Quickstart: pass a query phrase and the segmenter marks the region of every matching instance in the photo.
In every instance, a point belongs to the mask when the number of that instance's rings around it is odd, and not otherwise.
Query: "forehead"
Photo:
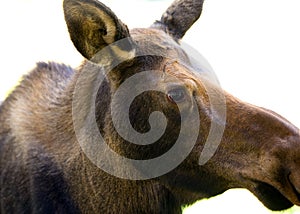
[[[171,60],[176,60],[186,62],[188,61],[188,57],[184,51],[176,41],[170,36],[164,32],[160,30],[148,28],[139,28],[137,29],[133,29],[130,33],[133,40],[137,45],[137,50],[136,50],[138,55],[145,55],[160,56],[164,58],[167,58]]]
[[[158,63],[155,67],[159,69],[159,72],[163,72],[169,76],[174,77],[178,80],[187,84],[198,84],[204,80],[208,79],[214,81],[214,77],[209,76],[211,72],[209,65],[200,59],[198,59],[203,57],[200,54],[196,56],[196,61],[194,55],[190,56],[185,50],[190,51],[186,48],[183,49],[171,36],[160,30],[148,28],[139,28],[137,29],[132,29],[130,33],[133,40],[137,46],[136,54],[140,56],[145,55],[160,56],[164,59]],[[174,78],[170,78],[170,82],[173,82]]]

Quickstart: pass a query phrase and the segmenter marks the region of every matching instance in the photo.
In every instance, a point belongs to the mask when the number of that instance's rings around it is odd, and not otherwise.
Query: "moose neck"
[[[94,213],[181,213],[181,206],[165,187],[153,180],[143,181],[136,181],[119,179],[104,172],[98,168],[88,160],[84,154],[82,154],[77,157],[82,160],[74,161],[72,167],[68,168],[68,179],[72,180],[70,188],[73,199],[77,204],[82,213],[87,213],[92,211]]]

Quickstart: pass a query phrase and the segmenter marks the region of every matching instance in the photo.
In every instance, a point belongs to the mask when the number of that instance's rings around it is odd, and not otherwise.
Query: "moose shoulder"
[[[108,7],[95,0],[64,0],[65,18],[71,38],[76,48],[86,59],[80,67],[76,69],[58,63],[40,63],[24,78],[20,84],[0,106],[0,201],[1,213],[181,213],[181,207],[201,199],[218,195],[231,188],[246,188],[252,192],[271,210],[281,210],[300,204],[300,138],[299,129],[274,112],[241,101],[224,91],[207,77],[192,61],[188,53],[180,44],[180,40],[201,14],[203,1],[177,0],[169,7],[160,20],[155,22],[150,28],[129,30]],[[212,123],[223,128],[221,139],[213,138],[207,148],[207,139],[211,134]],[[221,111],[212,108],[213,99],[218,104],[226,105],[226,119]],[[202,152],[214,150],[207,160],[199,163]]]

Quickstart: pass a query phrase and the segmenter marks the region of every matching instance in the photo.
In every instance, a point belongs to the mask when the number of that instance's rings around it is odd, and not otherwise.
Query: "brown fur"
[[[169,122],[164,134],[154,145],[140,146],[124,141],[117,133],[111,121],[110,106],[111,96],[121,83],[131,76],[141,71],[150,70],[169,75],[166,79],[156,80],[168,93],[168,85],[175,82],[170,76],[176,77],[182,81],[177,83],[186,89],[187,101],[182,104],[186,111],[197,107],[201,119],[198,140],[190,155],[175,169],[164,175],[154,179],[136,181],[117,178],[101,170],[88,159],[79,145],[74,132],[72,116],[72,105],[74,89],[79,76],[87,69],[94,71],[93,75],[86,75],[83,82],[79,87],[86,95],[85,99],[90,96],[90,88],[98,71],[106,65],[101,60],[94,64],[87,60],[79,69],[73,69],[67,66],[54,63],[38,63],[36,68],[28,75],[0,107],[0,201],[1,213],[177,213],[181,213],[181,206],[219,194],[230,188],[240,187],[250,189],[269,209],[278,210],[289,208],[294,204],[300,205],[299,183],[300,151],[300,142],[299,129],[275,113],[243,102],[231,96],[192,71],[175,59],[188,63],[185,53],[174,39],[180,39],[172,33],[171,36],[161,30],[169,27],[154,26],[148,29],[136,29],[129,31],[106,6],[93,0],[65,0],[64,4],[66,19],[73,43],[82,54],[90,60],[100,50],[114,41],[130,36],[129,46],[109,50],[110,57],[120,57],[120,52],[133,50],[129,47],[134,44],[137,52],[153,47],[167,53],[169,58],[154,56],[141,56],[122,63],[112,70],[99,89],[96,101],[96,119],[100,131],[109,146],[117,153],[133,159],[148,159],[156,157],[169,150],[175,142],[180,130],[180,116],[177,106],[169,100],[165,93],[147,92],[137,97],[132,104],[129,117],[134,128],[140,132],[147,132],[150,128],[148,120],[151,111],[162,111]],[[208,134],[211,122],[215,113],[211,112],[207,86],[217,98],[221,93],[225,93],[227,108],[227,118],[225,131],[220,145],[214,156],[205,165],[199,166],[198,160]],[[184,19],[191,25],[196,19],[187,15]],[[196,99],[197,105],[192,107],[188,101],[192,98]],[[178,29],[179,35],[183,35],[187,29]],[[152,41],[143,39],[150,34]],[[179,0],[179,11],[184,2]],[[114,27],[107,27],[108,23],[114,23]],[[88,29],[75,31],[80,27]],[[194,121],[189,121],[192,129]],[[175,2],[171,9],[176,10]],[[193,1],[185,1],[189,4]]]

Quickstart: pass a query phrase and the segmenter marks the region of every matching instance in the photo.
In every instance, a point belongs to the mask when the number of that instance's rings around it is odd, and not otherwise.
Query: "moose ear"
[[[64,0],[63,5],[64,10],[65,18],[67,24],[71,39],[77,49],[85,58],[90,59],[94,57],[96,53],[100,51],[103,48],[117,41],[130,36],[127,26],[121,22],[111,10],[103,4],[95,0]],[[119,52],[129,51],[130,47],[126,45],[121,47],[117,47]]]
[[[204,0],[175,0],[173,3],[162,16],[160,21],[156,21],[151,27],[160,29],[164,31],[170,35],[176,40],[178,40],[182,38],[188,30],[200,16],[202,11],[202,8]]]

